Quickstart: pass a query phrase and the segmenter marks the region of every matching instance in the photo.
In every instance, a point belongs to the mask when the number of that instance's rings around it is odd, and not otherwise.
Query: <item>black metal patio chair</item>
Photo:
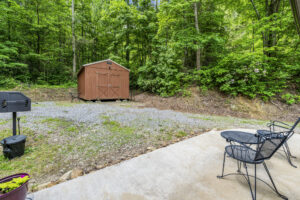
[[[296,158],[296,157],[292,155],[287,141],[291,138],[294,133],[294,131],[296,127],[300,122],[300,116],[297,121],[292,126],[283,122],[277,121],[272,121],[269,123],[268,124],[269,130],[257,130],[257,133],[262,136],[265,137],[275,137],[282,132],[286,131],[290,131],[291,133],[282,147],[289,163],[290,163],[290,165],[296,168],[297,168],[297,166],[293,164],[291,158]]]
[[[231,175],[242,175],[246,180],[249,186],[251,194],[253,200],[256,200],[256,181],[259,180],[266,184],[269,187],[280,197],[284,199],[289,199],[281,194],[279,192],[276,187],[272,177],[266,164],[265,161],[271,158],[276,151],[283,145],[293,132],[294,131],[289,131],[291,130],[279,133],[271,137],[264,137],[257,134],[258,141],[254,148],[253,146],[248,146],[232,138],[229,138],[230,142],[230,145],[226,146],[225,149],[223,161],[222,175],[216,177],[221,178]],[[237,173],[232,173],[224,175],[224,171],[226,155],[238,161],[238,169]],[[264,167],[271,182],[272,186],[265,181],[257,177],[256,168],[258,164],[263,164]],[[254,176],[249,175],[247,165],[250,164],[254,164]],[[250,181],[250,177],[254,177],[254,189],[253,189]],[[242,173],[241,169],[241,163],[244,166],[246,173]]]

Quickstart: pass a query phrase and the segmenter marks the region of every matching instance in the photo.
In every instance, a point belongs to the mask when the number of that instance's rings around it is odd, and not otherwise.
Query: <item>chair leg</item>
[[[268,175],[275,190],[275,191],[278,195],[279,196],[282,198],[287,200],[288,198],[283,195],[279,193],[276,187],[271,175],[269,171],[265,162],[263,162],[263,165]]]
[[[238,161],[237,159],[237,165],[238,169],[237,172],[240,173],[241,173],[241,161]]]
[[[287,143],[283,143],[285,144],[282,146],[284,150],[286,156],[289,163],[292,167],[297,168],[297,166],[292,163],[291,159],[292,155],[291,154],[288,146]]]
[[[256,200],[256,164],[255,167],[255,178],[254,176],[255,180],[255,186],[254,195],[253,192],[251,184],[250,179],[248,172],[247,166],[245,162],[244,165],[246,171],[247,179],[246,177],[249,186],[251,195],[253,200]]]
[[[223,178],[224,174],[225,161],[226,157],[226,150],[224,153],[223,164],[222,171],[222,175],[221,176],[217,176],[217,178]]]
[[[291,158],[296,158],[296,157],[292,155],[288,144],[289,143],[285,142],[285,145],[288,152]]]
[[[257,186],[256,181],[257,183],[256,178],[257,176],[256,171],[257,173],[256,167],[256,163],[254,166],[254,172],[255,176],[254,174],[255,177],[255,181],[254,179],[255,183],[255,190],[254,188],[255,192],[255,195],[254,196],[256,200],[256,190]]]

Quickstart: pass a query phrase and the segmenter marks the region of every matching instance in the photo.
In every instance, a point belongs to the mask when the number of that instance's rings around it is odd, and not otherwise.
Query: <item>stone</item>
[[[152,151],[156,150],[155,149],[155,147],[151,146],[147,147],[147,150]]]
[[[104,168],[104,165],[98,165],[97,164],[96,169],[100,169]]]
[[[62,176],[60,177],[58,181],[60,182],[64,182],[68,180],[70,180],[72,172],[72,170],[71,170],[67,172]]]
[[[72,179],[76,178],[83,175],[83,170],[79,169],[80,168],[76,168],[72,170],[70,177]]]
[[[38,191],[41,190],[51,187],[57,184],[54,182],[48,182],[37,186],[37,189]]]

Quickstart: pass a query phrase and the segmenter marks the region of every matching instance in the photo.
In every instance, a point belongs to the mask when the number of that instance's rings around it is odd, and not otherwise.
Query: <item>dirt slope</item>
[[[300,115],[300,104],[296,105],[288,105],[277,100],[274,100],[270,102],[265,102],[259,99],[250,99],[243,97],[235,97],[235,98],[224,95],[214,91],[201,92],[196,88],[191,88],[191,97],[175,97],[163,98],[157,95],[146,93],[140,93],[133,91],[132,100],[141,104],[141,107],[154,107],[160,109],[166,109],[194,113],[214,115],[227,116],[268,120],[281,120],[294,122]],[[33,102],[44,101],[71,101],[71,97],[70,92],[76,95],[76,88],[66,89],[62,88],[58,89],[40,88],[39,89],[19,90],[32,99]]]
[[[147,93],[141,93],[133,96],[133,100],[143,103],[145,107],[155,107],[161,109],[165,109],[176,110],[184,112],[198,113],[205,114],[225,116],[232,116],[237,117],[258,119],[267,120],[278,120],[289,121],[294,122],[300,115],[300,105],[288,105],[277,100],[274,100],[270,102],[265,102],[259,99],[248,99],[244,97],[238,97],[232,98],[213,91],[202,93],[196,88],[191,88],[191,97],[175,97],[163,98],[156,95],[152,95]]]

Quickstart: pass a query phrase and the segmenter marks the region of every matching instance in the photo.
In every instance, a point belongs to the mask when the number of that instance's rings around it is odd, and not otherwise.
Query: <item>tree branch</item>
[[[261,18],[260,13],[258,11],[255,5],[253,0],[250,0],[255,11],[258,19],[259,21]]]

